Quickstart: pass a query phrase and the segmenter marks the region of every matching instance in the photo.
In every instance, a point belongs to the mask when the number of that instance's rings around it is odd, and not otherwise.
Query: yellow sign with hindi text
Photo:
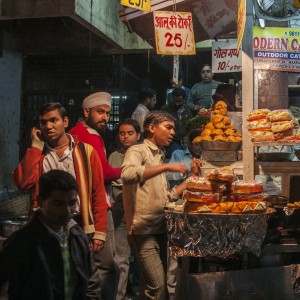
[[[152,11],[151,10],[151,0],[121,0],[120,3],[122,5],[126,6],[140,10],[148,12]]]

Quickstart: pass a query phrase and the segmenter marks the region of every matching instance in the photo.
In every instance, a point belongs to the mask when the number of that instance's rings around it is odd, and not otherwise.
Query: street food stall
[[[210,120],[205,126],[200,136],[194,139],[202,145],[203,159],[201,170],[201,177],[189,177],[186,182],[186,189],[183,195],[184,202],[179,205],[170,204],[166,209],[166,217],[171,254],[179,258],[183,266],[178,273],[180,280],[177,291],[178,299],[182,299],[183,295],[188,295],[188,299],[221,299],[221,295],[226,295],[226,299],[294,299],[298,292],[298,284],[300,256],[300,222],[299,217],[300,201],[289,202],[290,174],[299,175],[300,161],[292,161],[295,153],[273,153],[259,156],[259,151],[255,150],[255,171],[257,175],[279,174],[283,177],[281,195],[268,195],[262,181],[244,179],[242,146],[241,134],[233,124],[228,114],[225,101],[218,101],[212,111]],[[289,110],[285,109],[276,110],[258,109],[247,112],[247,118],[243,126],[250,133],[252,148],[300,145],[299,125]],[[192,267],[184,262],[188,256],[192,262]]]

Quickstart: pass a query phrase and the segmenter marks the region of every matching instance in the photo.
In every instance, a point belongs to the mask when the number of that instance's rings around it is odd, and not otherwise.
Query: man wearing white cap
[[[85,98],[82,105],[84,117],[84,120],[73,127],[69,132],[71,135],[76,136],[78,140],[92,145],[97,151],[101,162],[104,175],[104,179],[106,184],[106,192],[108,205],[111,207],[110,197],[108,191],[110,189],[111,181],[119,179],[121,174],[121,168],[112,168],[107,159],[105,145],[103,140],[101,134],[106,128],[110,115],[112,98],[110,94],[105,92],[98,92],[92,94]],[[101,292],[103,299],[115,299],[116,295],[119,277],[119,270],[114,258],[115,241],[114,240],[114,228],[111,210],[108,209],[106,239],[103,250],[93,256],[99,271],[101,284],[102,286]]]

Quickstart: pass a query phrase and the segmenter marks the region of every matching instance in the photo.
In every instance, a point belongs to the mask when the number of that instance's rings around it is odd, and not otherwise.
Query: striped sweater
[[[73,152],[73,158],[77,184],[79,188],[80,208],[83,223],[83,227],[86,234],[93,234],[93,239],[105,240],[106,233],[107,207],[102,166],[98,155],[95,149],[90,145],[75,141]],[[32,211],[38,207],[37,197],[38,193],[38,182],[39,178],[43,172],[43,161],[45,154],[44,147],[44,143],[39,141],[33,141],[32,146],[28,148],[24,157],[12,174],[12,178],[15,185],[22,190],[32,190]]]

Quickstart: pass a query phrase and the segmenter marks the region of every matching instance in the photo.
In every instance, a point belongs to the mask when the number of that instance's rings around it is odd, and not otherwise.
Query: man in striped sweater
[[[39,113],[39,128],[33,127],[31,133],[32,144],[27,150],[24,157],[12,174],[12,178],[15,185],[22,190],[32,190],[32,211],[36,210],[38,206],[37,198],[38,192],[38,180],[42,174],[53,169],[57,169],[65,171],[71,174],[76,180],[79,187],[78,196],[78,200],[76,206],[76,219],[82,226],[84,230],[91,238],[91,249],[95,254],[103,249],[106,236],[107,207],[102,166],[99,157],[95,149],[89,145],[78,141],[65,132],[69,121],[64,107],[59,102],[50,102],[41,106]]]

